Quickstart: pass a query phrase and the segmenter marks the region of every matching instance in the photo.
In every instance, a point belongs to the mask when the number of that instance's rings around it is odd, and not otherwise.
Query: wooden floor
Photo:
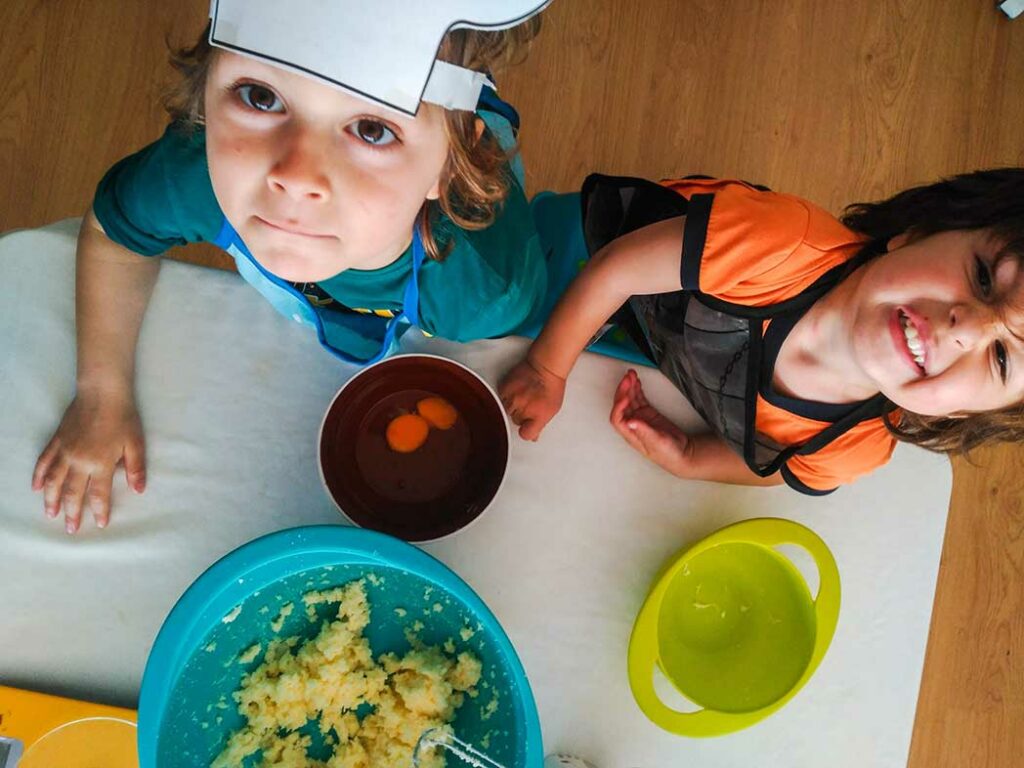
[[[986,0],[554,0],[530,60],[502,80],[503,92],[523,113],[523,149],[531,189],[573,189],[590,170],[653,177],[700,172],[741,177],[804,195],[837,212],[848,202],[885,196],[905,186],[984,166],[1024,163],[1024,20],[1009,22]],[[165,37],[179,43],[191,40],[202,25],[209,0],[3,0],[0,17],[0,230],[37,225],[84,212],[100,174],[115,160],[157,137],[164,123],[157,97],[171,75],[165,64]],[[980,451],[972,462],[954,461],[954,490],[909,766],[918,768],[1024,765],[1024,462],[1020,448]],[[211,252],[198,249],[184,256],[213,264]]]

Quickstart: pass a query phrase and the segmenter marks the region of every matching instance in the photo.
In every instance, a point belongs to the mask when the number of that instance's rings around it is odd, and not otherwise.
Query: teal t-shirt
[[[461,229],[443,215],[434,228],[435,239],[443,246],[452,243],[443,261],[427,260],[419,272],[420,328],[429,333],[460,342],[507,335],[540,310],[546,291],[547,271],[529,207],[521,186],[509,170],[509,193],[492,226],[475,232]],[[108,238],[141,255],[157,255],[176,245],[216,239],[225,218],[212,189],[206,157],[205,132],[199,129],[189,133],[170,125],[159,140],[115,164],[99,183],[92,207]],[[405,285],[410,276],[412,261],[411,247],[390,265],[376,270],[347,270],[319,283],[319,290],[350,309],[400,311]]]

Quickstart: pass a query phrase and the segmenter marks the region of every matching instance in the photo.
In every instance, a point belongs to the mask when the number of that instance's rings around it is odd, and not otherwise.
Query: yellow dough
[[[336,619],[323,622],[319,634],[304,642],[298,636],[270,641],[261,664],[245,676],[233,697],[248,724],[230,735],[226,746],[210,768],[237,768],[252,753],[263,750],[256,768],[408,768],[419,736],[430,728],[449,727],[467,692],[474,697],[481,674],[481,662],[467,651],[455,657],[439,648],[416,645],[402,657],[387,653],[374,660],[363,631],[370,621],[370,609],[362,580],[308,595],[302,599],[308,608],[321,603],[339,603]],[[311,737],[296,732],[313,719],[334,751],[326,763],[306,757]],[[421,757],[422,768],[445,768],[445,759],[441,750],[425,750]],[[356,710],[365,703],[374,709],[359,721]]]

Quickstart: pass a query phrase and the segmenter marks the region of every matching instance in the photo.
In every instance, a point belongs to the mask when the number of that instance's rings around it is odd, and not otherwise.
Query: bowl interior
[[[785,557],[769,547],[751,543],[731,542],[715,546],[687,559],[667,587],[658,615],[659,666],[684,696],[708,709],[733,713],[754,711],[777,701],[796,685],[810,661],[815,641],[816,625],[813,601],[802,575]]]
[[[366,634],[375,657],[386,652],[404,653],[411,647],[405,633],[417,620],[424,626],[416,634],[427,645],[454,644],[455,655],[468,649],[482,661],[483,670],[477,698],[467,697],[454,722],[456,736],[479,747],[501,764],[513,767],[524,765],[524,744],[528,741],[526,716],[512,663],[495,637],[460,597],[434,582],[402,568],[373,563],[342,563],[314,565],[253,590],[227,617],[205,616],[187,640],[190,650],[167,698],[159,731],[156,764],[164,768],[192,768],[210,763],[223,747],[230,733],[243,725],[232,698],[243,674],[260,664],[263,652],[245,664],[238,657],[258,642],[264,650],[274,637],[315,636],[320,623],[308,621],[302,606],[302,594],[364,578],[372,615]],[[291,601],[296,607],[275,632],[272,625],[280,616],[282,606]],[[324,759],[322,742],[315,738],[310,757]],[[261,572],[251,572],[245,582],[252,587],[262,582]],[[326,606],[320,606],[321,614],[327,615]]]
[[[488,506],[500,488],[507,467],[509,451],[508,431],[502,407],[486,384],[473,372],[446,359],[414,355],[390,358],[359,373],[337,394],[325,417],[320,436],[319,457],[324,484],[336,504],[357,525],[390,534],[409,541],[429,541],[448,535],[474,521]],[[440,397],[449,402],[459,414],[455,425],[449,430],[431,429],[423,446],[410,453],[397,453],[388,447],[385,436],[387,425],[398,414],[414,410],[417,402],[426,397]]]

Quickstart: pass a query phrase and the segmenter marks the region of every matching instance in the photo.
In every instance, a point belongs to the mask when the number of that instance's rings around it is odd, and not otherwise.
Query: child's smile
[[[928,341],[930,334],[927,324],[921,316],[906,308],[896,308],[890,326],[897,348],[905,351],[904,357],[917,375],[924,377],[927,373],[927,356]]]
[[[258,261],[271,272],[284,279],[303,282],[325,280],[347,269],[377,269],[391,263],[404,252],[411,240],[413,224],[426,199],[436,198],[449,147],[442,110],[423,107],[415,119],[399,115],[306,77],[228,52],[217,52],[205,90],[207,157],[213,189],[224,213]]]

